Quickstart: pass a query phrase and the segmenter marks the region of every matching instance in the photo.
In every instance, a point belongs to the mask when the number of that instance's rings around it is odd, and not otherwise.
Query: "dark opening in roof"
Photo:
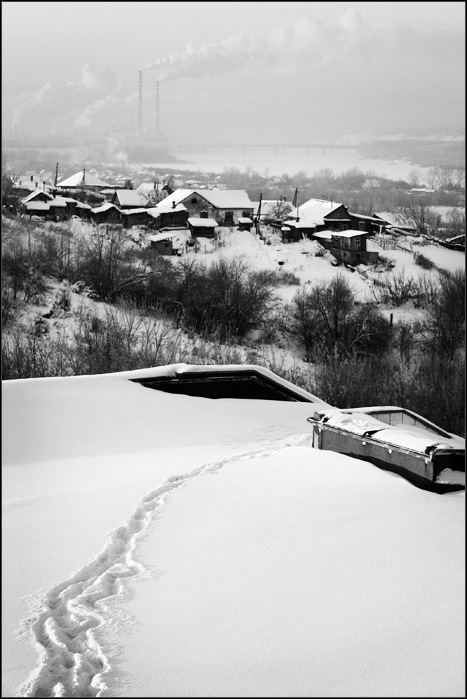
[[[132,379],[137,383],[150,388],[175,394],[179,394],[216,399],[221,398],[271,400],[281,401],[312,402],[301,394],[266,377],[261,375],[253,370],[243,371],[217,372],[215,370],[201,374],[197,372],[187,372],[175,377],[160,376],[151,378]]]

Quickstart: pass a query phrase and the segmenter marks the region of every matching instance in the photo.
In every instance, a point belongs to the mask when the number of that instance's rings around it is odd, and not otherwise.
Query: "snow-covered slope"
[[[419,490],[399,477],[343,455],[311,449],[311,403],[198,398],[150,390],[128,379],[151,375],[148,370],[106,375],[9,381],[3,383],[3,696],[464,696],[464,492],[439,495]]]

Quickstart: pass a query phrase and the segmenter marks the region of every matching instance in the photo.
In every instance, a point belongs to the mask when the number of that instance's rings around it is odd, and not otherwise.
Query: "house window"
[[[355,248],[360,247],[360,239],[361,241],[360,237],[357,237],[353,240],[355,240]]]
[[[192,204],[194,205],[197,204],[197,200],[194,196],[194,198],[192,198],[191,203]]]
[[[226,211],[225,214],[225,225],[229,225],[234,223],[233,211]]]
[[[359,224],[359,230],[364,231],[365,229],[365,223],[364,221],[360,221]]]

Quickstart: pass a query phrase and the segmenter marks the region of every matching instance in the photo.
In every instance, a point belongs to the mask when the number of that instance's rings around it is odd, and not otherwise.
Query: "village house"
[[[154,207],[148,208],[147,212],[150,218],[150,225],[157,230],[168,227],[187,227],[188,212],[186,208],[183,204],[175,204],[175,201],[166,204],[164,200]]]
[[[20,212],[30,216],[38,216],[48,220],[61,220],[69,218],[71,214],[67,203],[63,197],[54,197],[48,192],[41,189],[37,189],[21,200],[20,205]]]
[[[310,199],[288,215],[282,223],[281,230],[283,242],[297,241],[303,237],[312,238],[320,231],[342,231],[350,229],[357,230],[373,235],[377,233],[384,223],[377,215],[368,216],[350,212],[344,204],[320,199]]]
[[[130,208],[121,210],[122,220],[124,228],[130,228],[133,226],[148,226],[148,227],[152,225],[153,219],[148,212],[147,208]]]
[[[348,210],[343,204],[319,199],[310,199],[288,215],[284,220],[281,229],[283,241],[296,241],[300,239],[304,236],[311,239],[314,233],[325,229],[338,230],[344,230],[350,226],[351,220]]]
[[[176,205],[182,204],[186,207],[189,217],[205,216],[216,221],[219,226],[237,226],[239,218],[246,217],[253,218],[254,212],[254,206],[245,190],[204,190],[178,189],[159,203],[171,206],[174,201]]]
[[[49,178],[43,175],[28,174],[18,177],[13,184],[14,191],[17,196],[22,196],[24,197],[35,191],[40,190],[53,194],[55,188],[52,185]]]
[[[331,251],[334,257],[341,262],[352,266],[362,264],[376,264],[378,260],[378,251],[369,251],[367,248],[367,239],[370,235],[363,231],[349,229],[344,231],[331,231]]]
[[[122,214],[118,208],[114,205],[108,202],[98,207],[92,208],[91,213],[91,217],[94,222],[99,224],[102,223],[122,223]]]
[[[412,219],[411,221],[403,212],[389,212],[386,211],[374,214],[375,219],[381,223],[389,233],[395,233],[401,235],[417,235],[417,227]]]
[[[110,201],[121,210],[140,208],[148,208],[148,200],[143,194],[135,190],[125,189],[115,189]]]
[[[76,189],[85,189],[93,191],[99,191],[110,188],[109,184],[87,172],[83,169],[71,176],[57,183],[57,187],[61,189],[67,189],[71,190]]]

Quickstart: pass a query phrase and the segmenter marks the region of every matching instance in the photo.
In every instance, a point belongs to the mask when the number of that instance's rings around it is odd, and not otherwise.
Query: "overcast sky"
[[[109,131],[116,127],[138,125],[138,70],[143,70],[143,116],[145,129],[155,124],[155,86],[159,80],[161,130],[174,138],[190,136],[231,140],[297,142],[325,136],[364,133],[402,132],[417,128],[462,130],[464,124],[465,2],[2,2],[2,80],[3,132],[11,132],[12,126],[25,133],[83,130]]]

